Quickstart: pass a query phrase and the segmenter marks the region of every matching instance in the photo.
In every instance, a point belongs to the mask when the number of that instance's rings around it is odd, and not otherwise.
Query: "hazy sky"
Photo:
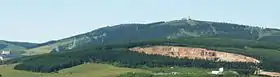
[[[170,20],[179,19],[190,16],[194,19],[216,21],[228,22],[258,26],[280,28],[280,22],[278,22],[280,19],[280,0],[0,0],[0,40],[22,41],[31,42],[46,42],[46,41],[59,39],[94,30],[94,29],[102,27],[125,23],[145,23],[163,20]]]

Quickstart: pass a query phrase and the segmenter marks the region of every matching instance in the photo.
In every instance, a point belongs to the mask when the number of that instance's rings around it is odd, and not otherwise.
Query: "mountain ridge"
[[[96,29],[92,31],[74,36],[58,40],[55,43],[44,45],[48,47],[53,50],[47,50],[49,51],[45,53],[48,53],[54,51],[63,51],[75,48],[75,47],[84,45],[85,44],[93,44],[100,45],[105,44],[124,43],[141,41],[155,39],[174,39],[186,37],[223,37],[239,39],[252,40],[260,41],[271,42],[271,39],[276,39],[280,38],[280,31],[279,29],[267,28],[258,27],[245,25],[234,24],[230,23],[220,22],[205,21],[189,19],[183,19],[179,20],[167,21],[162,21],[144,24],[139,24],[135,23],[131,24],[121,24],[113,26],[109,26]],[[40,50],[40,47],[36,47],[38,49]],[[38,51],[31,51],[34,52],[40,52]],[[279,42],[280,42],[280,40],[275,40]]]

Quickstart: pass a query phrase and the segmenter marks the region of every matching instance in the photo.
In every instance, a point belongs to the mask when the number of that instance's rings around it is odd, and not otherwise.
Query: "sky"
[[[147,23],[159,21],[167,21],[179,19],[190,16],[193,19],[210,21],[225,22],[257,26],[273,28],[280,28],[280,4],[279,6],[280,0],[0,0],[0,40],[20,41],[27,42],[41,43],[46,42],[52,40],[56,40],[79,34],[91,31],[98,28],[120,24],[129,23]]]

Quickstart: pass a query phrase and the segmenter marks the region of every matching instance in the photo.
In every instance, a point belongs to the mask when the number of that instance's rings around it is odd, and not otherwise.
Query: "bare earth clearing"
[[[258,74],[262,75],[274,77],[280,77],[280,73],[278,72],[272,72],[262,71]]]
[[[260,61],[254,58],[243,55],[231,53],[221,52],[213,50],[211,50],[200,48],[183,47],[173,46],[152,46],[150,47],[140,47],[130,48],[131,51],[133,51],[141,53],[150,54],[166,56],[174,57],[179,58],[199,59],[210,60],[222,61],[231,62],[239,62],[256,63],[260,63]],[[276,72],[274,72],[260,71],[259,75],[263,75],[275,77],[280,77],[280,73]]]
[[[238,54],[222,52],[211,50],[200,48],[181,47],[173,46],[153,46],[151,47],[137,47],[129,49],[132,51],[141,52],[139,53],[153,54],[166,56],[182,58],[196,59],[213,60],[218,61],[235,62],[241,62],[256,63],[260,63],[260,61],[254,58]]]

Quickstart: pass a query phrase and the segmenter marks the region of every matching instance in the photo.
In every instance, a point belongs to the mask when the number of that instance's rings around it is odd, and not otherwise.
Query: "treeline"
[[[132,47],[137,46],[156,45],[167,45],[184,46],[189,46],[206,47],[228,47],[244,49],[247,48],[260,48],[269,49],[280,50],[280,44],[276,43],[266,42],[262,41],[250,40],[237,39],[225,38],[200,37],[185,37],[187,38],[175,39],[160,39],[141,41],[136,41],[121,43],[115,43],[115,45],[110,45],[113,46],[117,46],[119,47],[128,46]]]
[[[144,46],[151,45],[164,45],[181,46],[200,47],[206,48],[217,47],[224,47],[237,48],[241,49],[252,48],[260,48],[267,49],[280,50],[280,44],[276,43],[272,43],[259,41],[249,40],[236,39],[224,38],[219,38],[203,37],[199,38],[185,37],[187,38],[177,39],[168,39],[170,40],[164,39],[160,39],[145,41],[141,41],[126,43],[119,43],[116,45],[112,45],[110,46],[121,47],[125,46],[128,47]]]
[[[211,47],[227,47],[240,48],[242,49],[247,47],[256,48],[273,49],[278,49],[280,48],[280,44],[274,43],[265,42],[252,40],[233,39],[227,38],[185,38],[183,39],[179,39],[171,40],[170,42],[183,45],[183,44],[192,45],[197,45]]]
[[[7,47],[9,45],[1,44],[0,45],[0,49],[3,49]]]
[[[151,67],[169,67],[173,66],[186,67],[192,67],[213,68],[217,68],[222,67],[230,69],[253,69],[251,70],[243,73],[252,73],[255,69],[252,67],[256,67],[256,65],[252,63],[239,63],[221,62],[217,62],[204,60],[182,59],[156,55],[147,55],[147,54],[128,51],[127,48],[110,48],[113,46],[104,46],[100,48],[85,48],[78,50],[80,51],[64,53],[56,54],[45,55],[25,61],[22,63],[15,66],[15,69],[20,70],[24,70],[36,72],[45,72],[45,73],[58,71],[62,69],[71,67],[85,63],[89,62],[104,63],[112,64],[117,66],[124,67],[136,68]]]

